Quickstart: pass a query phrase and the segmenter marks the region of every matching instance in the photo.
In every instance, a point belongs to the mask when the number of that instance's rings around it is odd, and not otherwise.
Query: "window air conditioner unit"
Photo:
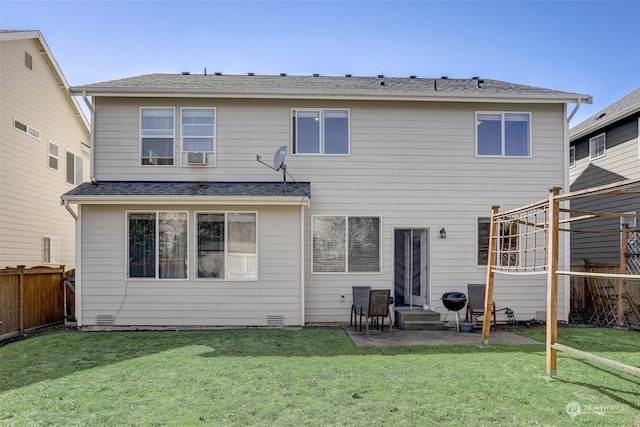
[[[206,165],[207,163],[207,153],[203,152],[187,152],[186,155],[186,163],[190,165]]]

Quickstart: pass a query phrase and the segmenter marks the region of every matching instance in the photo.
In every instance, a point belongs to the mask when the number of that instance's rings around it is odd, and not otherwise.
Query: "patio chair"
[[[367,338],[370,336],[369,326],[372,319],[381,319],[380,325],[380,330],[383,330],[384,322],[384,318],[388,318],[389,320],[390,335],[393,336],[393,328],[390,309],[390,290],[370,290],[368,305],[364,311],[366,332]]]
[[[351,309],[350,321],[350,325],[355,325],[357,329],[358,316],[360,320],[360,332],[362,329],[362,321],[363,311],[368,307],[369,303],[369,295],[371,290],[371,286],[353,286],[352,289],[353,297]]]
[[[468,284],[468,290],[467,297],[468,295],[467,308],[467,320],[473,323],[477,320],[477,318],[485,315],[485,300],[486,284]],[[491,301],[491,311],[489,314],[493,319],[493,328],[495,329],[497,324],[496,319],[496,307],[495,302]]]

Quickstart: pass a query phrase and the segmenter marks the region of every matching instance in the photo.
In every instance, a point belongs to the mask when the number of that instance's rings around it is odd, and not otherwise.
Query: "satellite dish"
[[[284,163],[285,157],[287,153],[287,146],[283,144],[276,152],[274,156],[274,160],[273,165],[274,169],[277,171],[281,169]]]

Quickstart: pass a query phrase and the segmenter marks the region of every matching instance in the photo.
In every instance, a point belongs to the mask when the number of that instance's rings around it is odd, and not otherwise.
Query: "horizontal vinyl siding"
[[[77,111],[71,106],[64,88],[61,88],[53,72],[33,40],[2,41],[0,92],[0,132],[2,136],[0,147],[0,267],[22,265],[33,266],[42,264],[43,235],[59,237],[59,263],[69,269],[75,266],[75,222],[60,202],[60,196],[74,187],[66,183],[66,151],[69,150],[83,157],[85,180],[89,175],[89,155],[82,150],[82,143],[89,143],[88,132],[76,115]],[[48,168],[48,141],[58,144],[58,170]],[[14,118],[40,131],[40,140],[14,128]],[[24,64],[25,51],[32,55],[33,70],[29,70]]]
[[[570,169],[571,191],[577,191],[629,179],[640,179],[640,160],[638,156],[638,117],[631,117],[574,142],[576,153],[576,166]],[[588,260],[592,262],[619,263],[620,257],[620,235],[616,233],[599,234],[574,232],[571,238],[571,263],[580,263]],[[611,196],[593,196],[583,199],[571,200],[571,209],[598,212],[640,212],[640,196],[631,197]],[[614,231],[620,228],[620,218],[599,218],[572,223],[572,230],[600,231]],[[606,144],[606,156],[589,161],[589,139],[605,132]]]
[[[82,211],[82,320],[83,326],[95,325],[98,314],[115,316],[114,326],[267,326],[267,316],[283,316],[286,325],[301,325],[300,244],[300,215],[297,207],[281,208],[276,207],[188,206],[175,207],[169,206],[83,206]],[[237,210],[258,212],[258,281],[193,280],[195,269],[194,211],[211,211],[220,212]],[[190,280],[126,280],[126,210],[172,210],[189,211],[189,264]]]
[[[444,292],[455,290],[466,292],[467,283],[484,282],[487,268],[476,267],[476,217],[490,215],[491,205],[499,205],[504,210],[528,204],[548,197],[548,188],[564,185],[564,139],[566,122],[563,105],[475,104],[468,103],[356,102],[280,100],[265,101],[189,99],[98,99],[97,144],[97,175],[99,180],[136,180],[279,181],[283,176],[256,162],[257,153],[269,164],[278,146],[290,144],[291,108],[348,108],[350,112],[350,156],[286,155],[287,170],[298,181],[311,181],[311,206],[305,217],[305,323],[348,322],[352,286],[365,284],[380,288],[393,288],[393,228],[428,228],[431,232],[430,276],[432,305],[442,314],[446,313],[439,299]],[[186,168],[177,166],[161,168],[138,167],[138,118],[140,105],[174,106],[178,115],[180,106],[210,106],[216,108],[216,134],[217,168]],[[310,218],[312,214],[370,215],[382,217],[382,272],[378,274],[310,274]],[[475,156],[475,111],[531,111],[532,129],[532,158],[492,158]],[[513,308],[519,320],[528,320],[545,307],[546,282],[538,277],[509,276],[498,278],[495,298],[499,306]],[[278,262],[291,263],[298,248],[290,248],[292,254],[286,257],[277,251],[268,254],[260,253],[262,282],[265,272],[277,269]],[[437,232],[443,226],[447,231],[447,239],[438,239]],[[274,262],[264,266],[264,255],[272,257]],[[562,290],[559,296],[561,307],[564,302]],[[176,135],[176,152],[180,144]],[[567,314],[559,312],[561,320]]]

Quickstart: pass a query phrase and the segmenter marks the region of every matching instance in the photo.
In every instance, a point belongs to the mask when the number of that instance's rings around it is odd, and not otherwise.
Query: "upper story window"
[[[318,215],[312,217],[312,273],[381,273],[381,221],[380,217],[340,216],[322,216]]]
[[[59,237],[49,236],[43,236],[42,245],[42,260],[43,264],[59,264]]]
[[[292,112],[292,138],[293,154],[347,155],[350,153],[349,123],[349,109],[294,109]]]
[[[59,169],[59,146],[53,142],[49,141],[48,146],[48,164],[50,168],[57,170]]]
[[[173,107],[141,107],[140,112],[141,165],[174,165],[174,139],[175,135],[174,124],[174,118],[175,112]]]
[[[531,157],[531,113],[525,112],[476,112],[476,156],[483,156],[512,157]]]
[[[40,140],[40,136],[41,134],[39,130],[18,120],[14,118],[14,128],[27,134],[39,140]]]
[[[84,175],[83,168],[83,157],[75,154],[67,150],[66,163],[66,182],[73,185],[77,185],[82,184]]]
[[[182,149],[183,157],[182,164],[195,165],[214,165],[215,141],[215,108],[181,108],[181,129]]]
[[[595,137],[589,139],[589,156],[590,160],[605,156],[606,152],[606,141],[605,134],[603,133]]]
[[[570,168],[575,167],[576,163],[575,146],[571,146],[569,149],[569,166]]]

